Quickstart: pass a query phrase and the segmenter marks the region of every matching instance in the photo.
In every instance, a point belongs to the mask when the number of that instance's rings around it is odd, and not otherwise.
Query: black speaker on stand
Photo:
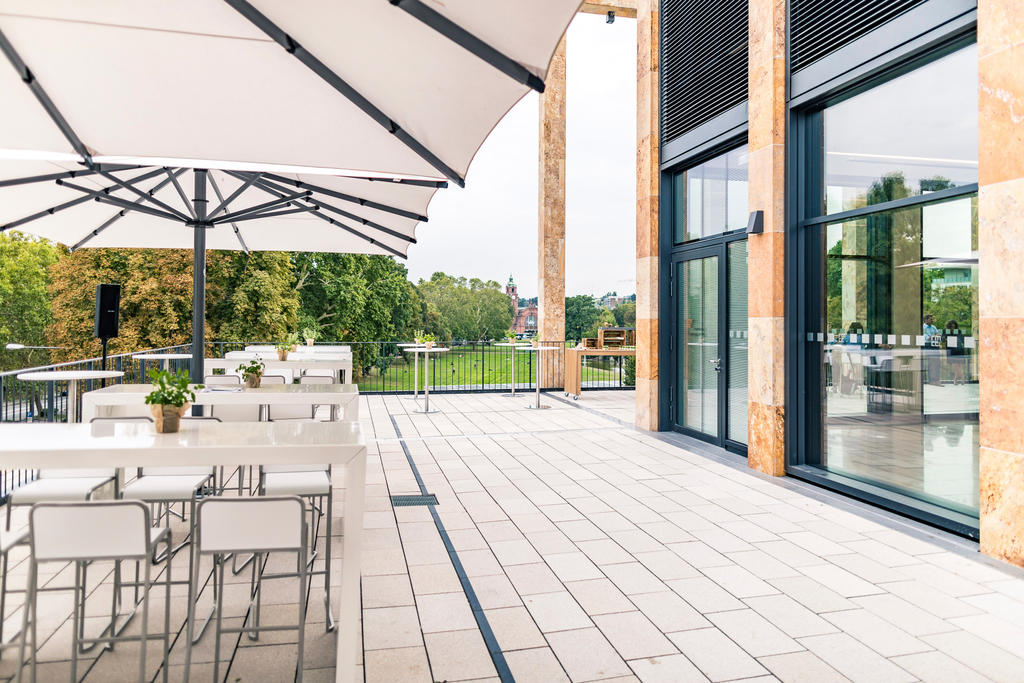
[[[120,292],[121,286],[118,284],[97,284],[96,291],[94,326],[94,336],[102,340],[102,370],[107,370],[107,349],[108,339],[118,337]],[[101,380],[101,386],[105,386],[107,380]]]

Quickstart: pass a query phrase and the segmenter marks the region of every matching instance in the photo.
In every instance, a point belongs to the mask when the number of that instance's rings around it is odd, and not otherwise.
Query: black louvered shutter
[[[661,0],[661,136],[663,144],[747,100],[748,82],[748,0]]]
[[[791,70],[795,72],[824,57],[835,50],[850,43],[876,28],[922,3],[926,0],[790,0],[790,56]]]

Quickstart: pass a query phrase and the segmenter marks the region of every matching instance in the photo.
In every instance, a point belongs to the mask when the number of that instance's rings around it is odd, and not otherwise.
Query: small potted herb
[[[276,352],[279,360],[283,361],[287,360],[288,356],[292,349],[291,344],[286,342],[282,342],[275,345]]]
[[[434,346],[436,340],[434,334],[425,334],[420,339],[424,346],[428,349],[432,349]]]
[[[203,385],[197,385],[193,388],[189,386],[189,379],[188,374],[182,371],[173,374],[168,371],[151,370],[148,374],[150,380],[154,387],[152,391],[145,397],[145,403],[150,405],[150,409],[155,421],[155,426],[158,433],[177,433],[180,426],[180,420],[189,407],[190,402],[195,400],[194,389],[201,389]]]
[[[250,388],[258,388],[265,368],[265,364],[256,358],[238,366],[235,371],[243,373],[245,385]]]
[[[306,343],[306,345],[311,347],[314,346],[315,340],[318,335],[318,330],[314,327],[308,327],[303,329],[302,336]]]
[[[413,342],[418,345],[422,343],[422,339],[426,336],[426,333],[421,329],[414,331],[413,338]]]
[[[516,334],[512,333],[511,333],[506,336],[506,339],[507,343],[514,345],[516,344],[518,340]]]
[[[293,332],[286,335],[285,340],[285,344],[287,344],[291,352],[297,352],[298,350],[300,338],[298,332]]]

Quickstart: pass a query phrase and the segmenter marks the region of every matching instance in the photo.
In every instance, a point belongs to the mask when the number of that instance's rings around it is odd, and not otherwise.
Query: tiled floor
[[[790,479],[770,479],[750,472],[742,459],[676,435],[650,434],[631,429],[633,394],[626,392],[586,392],[578,402],[545,396],[549,411],[525,410],[526,401],[489,394],[431,395],[439,414],[418,415],[410,397],[363,396],[361,413],[370,446],[363,565],[363,663],[368,682],[498,680],[500,672],[519,681],[842,681],[1024,681],[1024,573],[978,556],[974,545]],[[294,635],[277,632],[252,643],[245,636],[226,638],[221,655],[224,681],[290,681],[296,648]],[[42,602],[40,681],[68,680],[70,600],[50,593]],[[304,680],[333,681],[336,636],[323,633],[322,589],[311,589]],[[138,650],[130,645],[86,659],[87,681],[132,680]],[[292,584],[280,581],[264,598],[263,623],[292,619],[297,610]],[[210,679],[214,641],[208,633],[197,647],[193,681]],[[96,594],[89,628],[98,627],[110,578],[98,569],[89,575]],[[437,495],[436,520],[427,506],[392,508],[390,496],[425,492]],[[224,595],[231,624],[239,625],[246,610],[246,589],[239,585]],[[180,637],[171,655],[171,679],[182,680],[183,649]],[[182,590],[172,600],[172,621],[180,626],[185,609]],[[6,652],[0,662],[0,677],[11,675],[13,658]],[[151,624],[162,624],[163,603],[155,598]],[[47,578],[54,584],[69,579],[67,569]],[[158,662],[156,642],[149,649],[153,674]],[[175,561],[176,578],[184,575],[184,564]],[[24,577],[23,563],[11,575]]]

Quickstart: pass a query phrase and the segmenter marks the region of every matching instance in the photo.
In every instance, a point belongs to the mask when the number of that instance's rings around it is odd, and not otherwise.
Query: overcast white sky
[[[585,293],[599,295],[612,290],[628,294],[635,292],[635,94],[636,32],[634,20],[620,18],[609,26],[601,16],[579,14],[569,28],[567,47],[566,295]],[[407,265],[413,282],[440,270],[454,275],[506,281],[511,272],[523,298],[537,295],[538,149],[539,106],[537,93],[531,93],[504,118],[482,147],[469,170],[465,190],[452,186],[437,193],[429,208],[430,221],[417,229],[418,244],[411,246]]]

